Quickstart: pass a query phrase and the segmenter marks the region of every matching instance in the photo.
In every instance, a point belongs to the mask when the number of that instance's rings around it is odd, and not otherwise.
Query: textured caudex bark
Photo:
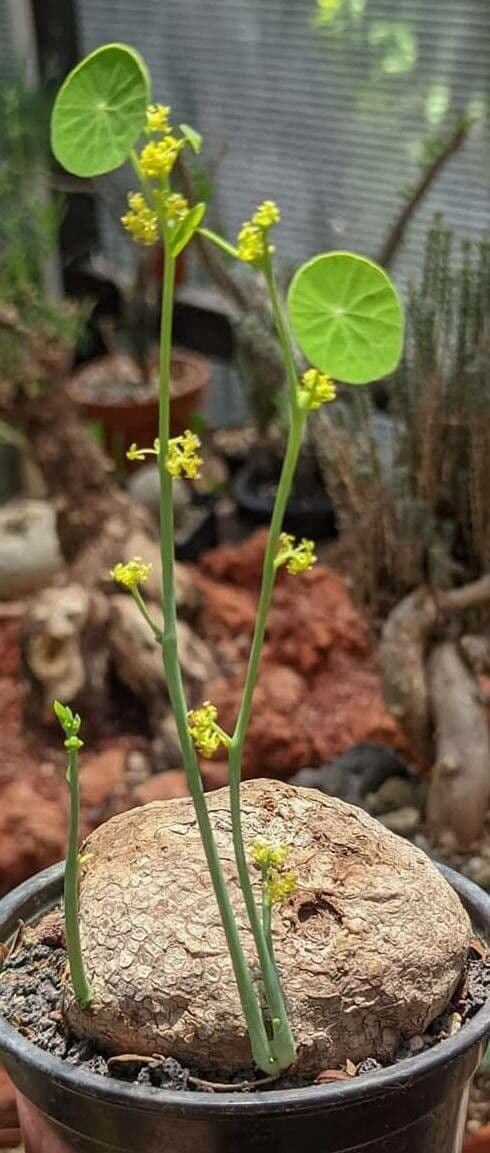
[[[397,837],[360,810],[312,790],[300,789],[278,782],[257,780],[243,783],[243,820],[246,845],[258,836],[290,844],[290,867],[298,872],[298,891],[287,904],[273,907],[274,947],[297,1045],[297,1072],[311,1074],[370,1056],[386,1060],[392,1056],[400,1039],[422,1032],[446,1006],[463,972],[471,934],[470,922],[460,902],[425,854]],[[116,817],[92,833],[85,845],[80,884],[81,937],[87,972],[95,997],[89,1013],[76,1004],[67,985],[65,1009],[70,1026],[81,1035],[94,1037],[117,1053],[170,1054],[209,1074],[226,1075],[251,1067],[250,1046],[232,969],[190,798],[151,804]],[[256,958],[236,875],[231,834],[228,789],[209,794],[208,807],[247,958],[256,973]],[[253,882],[258,897],[258,873]]]
[[[435,733],[436,757],[428,796],[427,811],[428,826],[433,839],[454,843],[459,847],[468,848],[481,833],[488,807],[490,792],[490,750],[488,726],[484,703],[476,681],[456,644],[446,642],[433,646],[428,662],[427,673]]]

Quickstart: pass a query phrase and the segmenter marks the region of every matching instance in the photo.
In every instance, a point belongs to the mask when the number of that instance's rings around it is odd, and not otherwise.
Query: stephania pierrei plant
[[[200,151],[200,135],[187,125],[171,126],[169,107],[151,103],[150,80],[144,61],[130,47],[114,44],[97,49],[69,75],[58,94],[52,117],[52,146],[59,163],[78,177],[96,177],[130,162],[136,181],[121,223],[138,244],[163,246],[164,258],[160,351],[160,405],[158,438],[151,447],[133,445],[128,456],[137,460],[153,453],[159,463],[163,592],[163,630],[149,615],[142,590],[150,568],[140,557],[114,567],[113,578],[129,590],[162,651],[168,690],[180,740],[182,758],[243,1009],[255,1064],[269,1074],[287,1068],[295,1061],[295,1046],[272,945],[271,912],[274,903],[290,898],[297,880],[288,866],[287,846],[259,841],[245,846],[240,801],[242,758],[276,574],[283,566],[291,578],[315,564],[314,542],[282,533],[282,522],[309,412],[335,399],[335,380],[358,386],[393,371],[399,361],[403,336],[403,316],[398,296],[383,270],[364,257],[339,251],[315,257],[296,271],[285,308],[275,282],[273,231],[281,218],[278,206],[268,199],[259,205],[231,243],[203,226],[205,204],[191,205],[172,185],[173,168],[181,150]],[[283,354],[289,401],[289,433],[266,549],[255,627],[239,713],[233,733],[224,732],[211,702],[188,712],[178,655],[175,593],[172,484],[175,476],[196,477],[201,464],[199,440],[192,430],[172,439],[169,434],[170,360],[175,261],[197,230],[235,260],[246,262],[264,277]],[[229,759],[229,794],[236,867],[260,969],[260,984],[246,961],[203,790],[197,754],[209,758],[222,745]],[[85,975],[77,923],[77,843],[79,718],[57,703],[55,709],[67,737],[72,814],[65,887],[67,942],[74,994],[80,1004],[90,1004],[91,990]],[[250,867],[260,869],[262,902],[256,902]],[[312,366],[299,376],[293,340]]]

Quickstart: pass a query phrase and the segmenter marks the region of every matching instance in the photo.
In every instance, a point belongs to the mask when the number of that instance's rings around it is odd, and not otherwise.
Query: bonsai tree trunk
[[[490,577],[486,575],[476,581],[458,588],[431,593],[427,588],[417,589],[401,601],[391,613],[383,628],[379,651],[383,688],[388,706],[404,729],[414,751],[425,764],[434,766],[428,801],[429,828],[435,841],[448,840],[463,850],[481,835],[485,823],[490,793],[490,759],[488,726],[485,705],[479,690],[477,676],[481,664],[485,665],[488,641],[484,635],[463,638],[460,646],[450,640],[434,644],[434,632],[437,625],[443,632],[446,616],[464,615],[486,607],[490,599]]]
[[[429,657],[427,669],[429,691],[434,724],[436,758],[429,790],[427,811],[428,827],[435,841],[450,840],[461,848],[467,848],[482,834],[490,795],[490,746],[485,706],[476,681],[455,643],[445,642],[433,647]]]

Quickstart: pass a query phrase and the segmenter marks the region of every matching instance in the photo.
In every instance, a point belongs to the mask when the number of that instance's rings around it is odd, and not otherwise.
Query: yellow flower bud
[[[221,745],[230,745],[230,738],[217,723],[217,708],[209,702],[204,702],[202,707],[188,712],[187,717],[189,731],[198,752],[207,759],[211,758]]]
[[[173,478],[183,476],[192,479],[198,478],[200,468],[203,462],[198,452],[201,445],[199,437],[187,429],[182,435],[170,439],[168,445],[168,452],[165,462],[166,470]]]
[[[313,541],[304,538],[296,545],[295,538],[292,534],[282,533],[279,539],[279,546],[275,561],[275,568],[285,566],[288,573],[293,574],[307,571],[313,567],[317,560],[314,550],[315,546]]]
[[[317,410],[322,404],[335,400],[336,396],[336,386],[331,377],[315,368],[311,368],[304,373],[298,389],[298,397],[301,407],[310,410]]]
[[[129,210],[120,218],[124,227],[137,242],[148,246],[153,244],[157,241],[159,234],[157,215],[148,205],[142,193],[137,192],[128,194],[128,202]]]
[[[238,235],[237,240],[238,255],[239,259],[245,262],[252,263],[263,258],[266,252],[265,242],[262,230],[258,227],[250,222],[245,222]]]
[[[186,198],[178,193],[173,193],[168,196],[165,201],[164,207],[167,220],[171,223],[175,223],[183,219],[187,214],[189,210],[189,204]]]
[[[171,111],[170,107],[159,104],[151,104],[147,107],[146,114],[146,133],[159,133],[166,134],[170,132],[169,119]]]
[[[111,572],[112,578],[118,583],[131,590],[135,588],[141,583],[146,582],[151,572],[152,567],[150,563],[145,563],[139,557],[135,557],[130,561],[125,563],[119,562]]]
[[[252,217],[252,224],[262,228],[269,228],[271,225],[279,222],[281,217],[279,208],[275,202],[271,200],[266,200],[259,205]]]
[[[158,179],[166,176],[171,172],[178,154],[184,146],[184,141],[178,139],[171,135],[167,135],[162,140],[148,143],[142,150],[139,157],[139,162],[144,173],[150,179],[154,178]]]

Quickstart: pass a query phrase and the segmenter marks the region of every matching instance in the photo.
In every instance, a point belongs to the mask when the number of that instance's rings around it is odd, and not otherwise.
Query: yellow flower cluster
[[[315,546],[313,541],[303,538],[300,542],[296,544],[296,539],[292,534],[282,533],[279,539],[279,546],[275,561],[275,567],[285,566],[287,572],[293,575],[310,570],[316,562],[317,558],[314,551]]]
[[[198,752],[207,759],[211,758],[221,745],[230,745],[230,738],[217,723],[217,708],[209,702],[204,702],[202,707],[188,712],[187,717],[189,731]]]
[[[276,203],[270,199],[261,203],[250,220],[245,222],[239,232],[237,238],[238,258],[246,262],[254,263],[264,257],[268,249],[267,240],[267,232],[271,225],[280,221],[280,212]]]
[[[311,368],[304,373],[301,380],[299,388],[299,400],[301,407],[311,410],[317,409],[324,403],[333,401],[336,397],[336,386],[331,377],[317,369]]]
[[[130,562],[116,564],[111,573],[112,578],[118,583],[129,589],[134,589],[141,583],[146,582],[151,572],[152,564],[143,562],[141,558],[135,557]]]
[[[267,885],[269,901],[273,904],[286,902],[292,897],[298,888],[297,875],[292,871],[284,873],[276,872],[271,873]]]
[[[258,839],[251,843],[250,850],[252,861],[261,869],[262,881],[267,896],[271,904],[280,903],[289,899],[297,889],[297,877],[293,871],[284,872],[283,868],[289,854],[289,846],[282,844],[271,845],[267,842]]]
[[[148,456],[153,455],[158,456],[159,452],[160,443],[158,439],[155,439],[152,448],[139,448],[136,443],[132,443],[126,453],[127,459],[131,461],[143,461]]]
[[[263,258],[266,252],[264,237],[262,231],[250,222],[245,222],[238,234],[237,240],[238,258],[245,262],[252,263]]]
[[[157,103],[149,105],[146,110],[146,130],[147,134],[156,133],[168,134],[171,130],[169,123],[169,119],[171,110],[169,106],[164,106]]]
[[[173,478],[184,476],[190,479],[194,479],[199,476],[199,471],[203,462],[198,452],[201,445],[199,437],[187,429],[182,435],[170,439],[168,445],[168,453],[165,463],[166,470]]]
[[[171,172],[178,154],[184,146],[185,142],[170,134],[165,136],[162,140],[149,142],[142,150],[139,157],[139,162],[144,175],[150,179],[155,178],[159,179],[166,176]]]
[[[124,227],[137,242],[147,246],[153,245],[157,241],[159,233],[158,226],[158,218],[156,214],[148,205],[142,193],[138,192],[130,192],[128,196],[128,211],[120,218]]]
[[[266,841],[255,839],[250,846],[250,853],[253,863],[265,870],[272,868],[281,868],[284,864],[289,853],[289,847],[284,843],[273,845]]]
[[[164,207],[167,220],[171,223],[175,223],[183,219],[187,214],[189,210],[189,204],[186,198],[178,193],[171,193],[165,200]]]
[[[269,228],[271,225],[279,222],[281,217],[280,211],[277,204],[271,200],[266,200],[259,205],[252,217],[252,224],[265,229]]]

